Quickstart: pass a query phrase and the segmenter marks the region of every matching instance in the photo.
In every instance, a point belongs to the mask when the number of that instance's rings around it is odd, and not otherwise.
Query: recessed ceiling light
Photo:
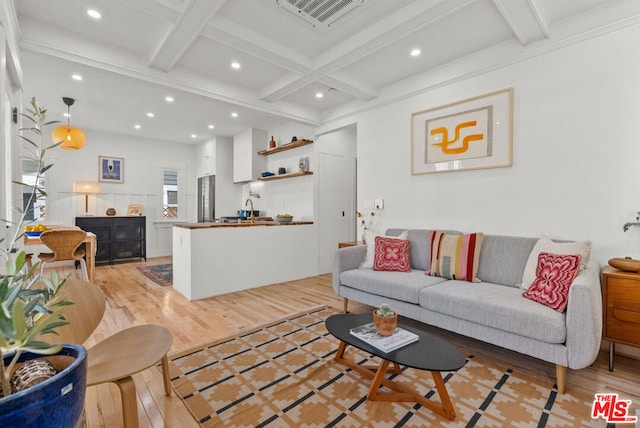
[[[238,117],[238,113],[234,112],[232,112],[231,115],[233,118],[237,118]]]
[[[174,101],[174,98],[171,96],[166,96],[165,98],[166,102],[169,102],[170,103]]]
[[[147,115],[148,117],[153,118],[155,116],[153,112],[148,112]]]
[[[317,92],[315,95],[316,98],[323,98],[323,93],[321,92]]]
[[[96,10],[92,9],[88,9],[87,12],[87,14],[91,17],[95,19],[101,19],[102,16],[100,12]]]
[[[241,67],[240,63],[236,61],[232,61],[234,62],[231,62],[231,67],[235,69],[240,69]]]
[[[141,125],[137,124],[135,124],[134,127],[136,129],[141,129]]]
[[[191,134],[191,138],[195,138],[193,139],[197,138],[197,135],[196,134]]]
[[[208,127],[209,129],[213,129],[216,127],[212,124],[209,124]]]
[[[415,57],[420,55],[421,54],[421,50],[416,48],[417,49],[412,49],[410,53],[410,55]]]
[[[73,77],[71,78],[77,81],[82,81],[83,79],[84,78],[80,75],[78,74],[74,74],[70,77]]]

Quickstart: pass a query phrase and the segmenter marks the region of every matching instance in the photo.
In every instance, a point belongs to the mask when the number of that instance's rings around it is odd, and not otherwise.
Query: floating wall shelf
[[[270,176],[266,177],[261,177],[257,179],[260,181],[267,181],[281,179],[290,178],[309,175],[313,174],[313,172],[309,171],[305,172],[296,172],[277,175]]]
[[[307,140],[304,139],[289,143],[276,147],[272,149],[262,150],[257,153],[260,155],[269,155],[303,146],[313,143],[313,140]]]

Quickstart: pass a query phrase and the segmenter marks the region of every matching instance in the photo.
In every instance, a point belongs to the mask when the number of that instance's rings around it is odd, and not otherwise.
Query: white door
[[[10,122],[10,100],[8,92],[9,89],[7,84],[8,76],[6,66],[6,34],[0,25],[0,63],[3,67],[0,67],[0,165],[0,219],[3,219],[0,225],[0,237],[5,239],[2,243],[3,249],[7,249],[8,243],[6,239],[10,235],[8,230],[9,224],[5,221],[10,221],[12,217],[9,200],[10,196],[9,192],[11,184],[10,170],[7,165],[7,159],[10,159],[11,134],[12,128]]]
[[[355,158],[335,154],[319,153],[318,160],[319,187],[318,191],[319,242],[319,275],[332,272],[335,253],[339,242],[355,240]]]

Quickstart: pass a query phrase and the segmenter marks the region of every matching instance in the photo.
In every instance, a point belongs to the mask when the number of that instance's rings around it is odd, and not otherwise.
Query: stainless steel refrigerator
[[[211,176],[199,177],[198,180],[198,222],[210,222],[215,220],[215,175],[209,175]]]

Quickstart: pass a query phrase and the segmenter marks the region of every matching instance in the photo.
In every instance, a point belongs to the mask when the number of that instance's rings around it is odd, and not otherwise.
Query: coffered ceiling
[[[66,108],[60,99],[66,95],[77,100],[71,111],[73,125],[84,128],[184,143],[197,142],[214,135],[231,136],[249,127],[270,128],[291,120],[316,125],[426,88],[448,80],[514,60],[514,59],[637,17],[640,12],[637,0],[46,0],[13,0],[18,19],[25,100],[34,95],[47,105],[54,119],[61,119]],[[305,10],[324,6],[325,12],[344,5],[344,9],[321,23],[306,15]],[[87,15],[88,8],[101,12],[100,20]],[[473,66],[454,67],[466,60]],[[83,76],[81,81],[72,80],[72,74]],[[166,95],[174,98],[172,104],[165,101]],[[418,57],[409,53],[419,48]]]

